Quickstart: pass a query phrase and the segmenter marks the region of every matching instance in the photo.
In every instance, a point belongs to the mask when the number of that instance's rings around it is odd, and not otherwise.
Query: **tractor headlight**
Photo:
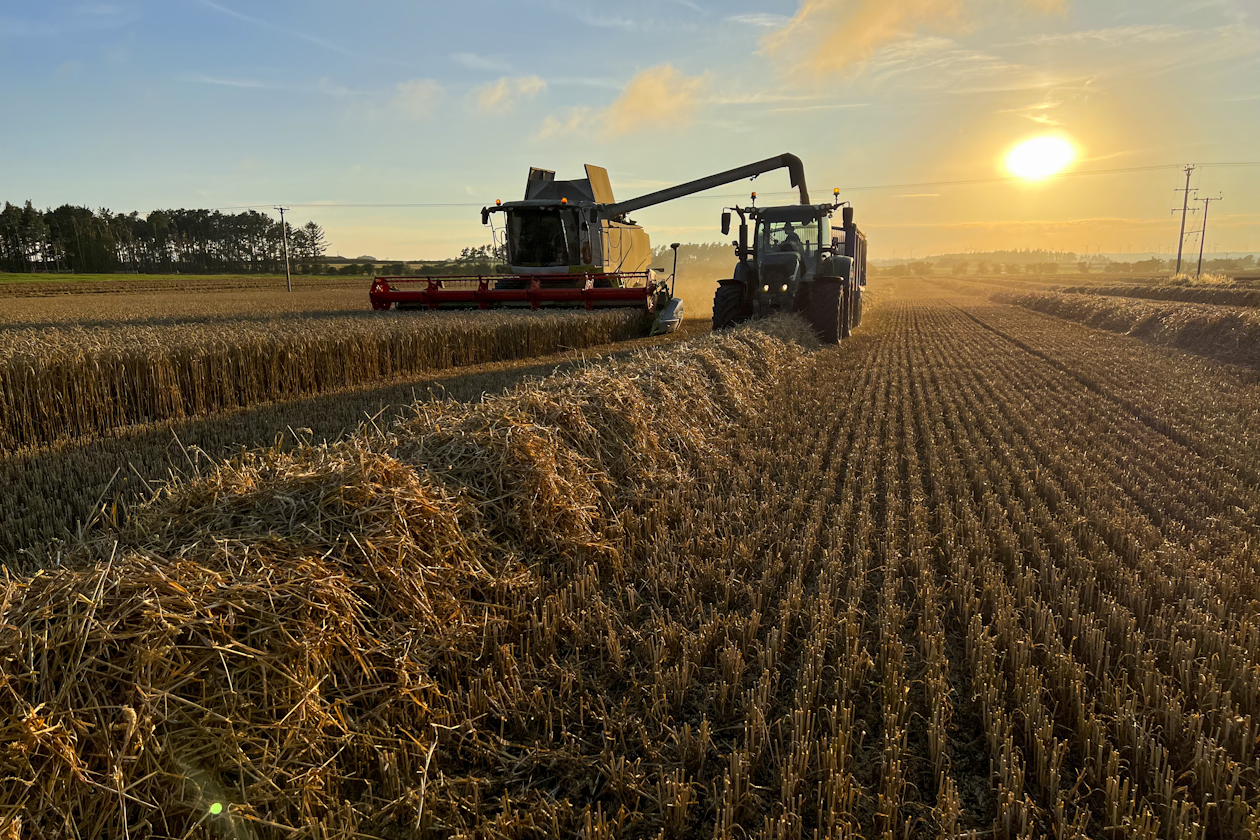
[[[764,285],[763,288],[763,292],[769,292],[769,285]]]
[[[787,292],[788,290],[788,286],[789,285],[785,284],[781,287],[781,292]]]

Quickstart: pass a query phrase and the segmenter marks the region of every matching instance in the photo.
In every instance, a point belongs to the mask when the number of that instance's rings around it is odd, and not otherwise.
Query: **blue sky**
[[[606,165],[622,198],[788,150],[803,156],[814,191],[1003,177],[1002,157],[1016,142],[1045,133],[1067,135],[1080,149],[1077,171],[1260,160],[1260,3],[1255,0],[775,0],[625,0],[616,4],[565,0],[489,0],[485,2],[154,0],[82,3],[52,1],[0,9],[0,200],[87,204],[125,211],[181,206],[445,204],[441,207],[296,207],[294,216],[323,223],[336,253],[394,258],[442,257],[487,240],[476,211],[483,203],[520,197],[531,164],[577,178],[584,162]],[[920,186],[849,193],[880,257],[1003,247],[1122,250],[1172,247],[1178,170],[1160,170],[1044,182]],[[1195,185],[1227,200],[1213,207],[1209,248],[1260,250],[1260,167],[1202,169]],[[716,241],[719,209],[750,186],[638,213],[656,241]],[[786,190],[786,177],[771,175],[756,184],[763,194]]]

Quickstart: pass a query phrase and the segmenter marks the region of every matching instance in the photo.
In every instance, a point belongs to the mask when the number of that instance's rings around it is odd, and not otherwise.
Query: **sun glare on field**
[[[1077,152],[1072,143],[1060,137],[1044,136],[1025,141],[1014,148],[1006,157],[1006,166],[1013,175],[1029,180],[1039,180],[1062,172],[1076,160]]]

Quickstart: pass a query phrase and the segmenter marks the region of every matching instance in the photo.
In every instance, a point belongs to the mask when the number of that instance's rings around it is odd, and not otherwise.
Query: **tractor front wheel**
[[[728,329],[745,320],[744,309],[744,283],[733,281],[722,281],[715,294],[713,308],[713,330]]]
[[[841,280],[815,279],[806,312],[807,319],[821,342],[828,344],[838,344],[843,333],[843,286]]]

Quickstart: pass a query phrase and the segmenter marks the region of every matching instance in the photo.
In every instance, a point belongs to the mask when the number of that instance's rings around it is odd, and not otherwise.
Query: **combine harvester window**
[[[580,254],[577,212],[570,210],[560,211],[540,208],[536,210],[519,210],[509,216],[509,260],[512,265],[532,267],[567,266],[579,264]]]

